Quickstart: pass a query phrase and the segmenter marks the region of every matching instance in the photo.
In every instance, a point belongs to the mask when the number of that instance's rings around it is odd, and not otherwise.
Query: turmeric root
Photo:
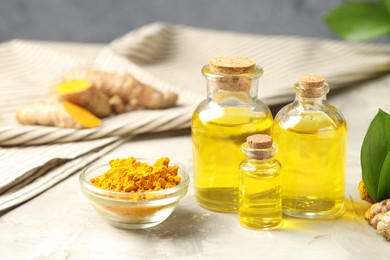
[[[117,114],[120,114],[126,112],[126,105],[122,99],[119,96],[115,95],[111,97],[110,96],[109,103],[111,107],[111,110]]]
[[[68,101],[72,103],[80,106],[84,108],[99,118],[103,118],[109,116],[111,113],[111,107],[109,103],[109,97],[101,91],[91,85],[88,81],[82,80],[73,80],[71,81],[65,81],[60,83],[57,87],[57,95],[60,101]]]
[[[364,218],[367,222],[377,230],[377,232],[388,240],[390,240],[390,199],[387,199],[380,202],[376,203],[375,202],[368,193],[365,185],[363,180],[361,180],[358,187],[359,192],[361,199],[373,204],[366,212]]]
[[[87,128],[99,126],[101,122],[99,118],[108,117],[112,111],[116,113],[122,113],[126,111],[128,104],[133,110],[141,107],[149,109],[157,109],[170,107],[175,105],[178,97],[176,93],[172,92],[161,92],[138,81],[129,74],[122,75],[113,73],[82,69],[72,71],[65,75],[64,81],[55,87],[56,100],[37,102],[27,106],[18,111],[16,116],[18,121],[23,124],[34,125],[42,125],[72,128]]]
[[[18,121],[22,124],[29,125],[39,125],[54,126],[68,128],[91,128],[99,126],[101,122],[100,119],[95,116],[88,111],[79,106],[67,101],[61,102],[54,100],[47,100],[33,103],[22,108],[16,113],[16,117]]]
[[[172,92],[161,92],[138,81],[128,73],[123,75],[119,74],[86,69],[79,69],[71,71],[64,76],[64,80],[86,80],[93,86],[100,90],[110,97],[116,95],[120,97],[125,103],[129,104],[132,109],[136,109],[140,107],[151,109],[159,109],[174,106],[178,97],[176,93]]]
[[[374,204],[369,208],[365,214],[365,220],[372,226],[376,229],[377,229],[378,234],[382,235],[383,236],[388,240],[390,240],[390,199],[387,199],[380,202]]]
[[[368,193],[368,192],[365,185],[363,180],[361,180],[359,184],[358,189],[360,196],[361,199],[366,201],[370,203],[371,204],[375,203],[374,202],[374,201]]]

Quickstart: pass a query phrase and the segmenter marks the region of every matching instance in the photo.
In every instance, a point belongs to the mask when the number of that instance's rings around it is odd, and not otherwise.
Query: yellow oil
[[[279,148],[276,158],[282,163],[283,189],[282,194],[283,200],[283,212],[289,215],[300,217],[314,218],[331,215],[339,211],[344,205],[347,132],[346,120],[339,120],[331,119],[326,113],[319,111],[307,112],[296,117],[292,117],[281,126],[276,116],[273,128],[273,137]]]
[[[244,160],[245,156],[241,151],[241,146],[245,141],[247,136],[257,133],[261,133],[270,134],[270,130],[272,126],[272,117],[271,113],[257,113],[253,111],[253,107],[222,107],[217,105],[209,104],[201,109],[198,108],[194,113],[192,121],[193,154],[194,174],[194,191],[197,202],[202,206],[211,210],[226,212],[235,212],[238,208],[238,171],[240,163]]]
[[[255,229],[262,229],[264,230],[277,228],[281,225],[282,221],[281,179],[280,168],[275,166],[267,168],[260,165],[244,163],[240,168],[239,199],[239,220],[242,225],[248,228]],[[260,167],[264,169],[259,170]]]

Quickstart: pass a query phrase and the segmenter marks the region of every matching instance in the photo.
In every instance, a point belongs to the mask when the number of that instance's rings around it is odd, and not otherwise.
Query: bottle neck
[[[274,164],[276,160],[274,157],[273,157],[266,159],[255,159],[247,157],[246,160],[246,162],[256,165],[261,165],[265,166]]]
[[[235,75],[225,74],[221,74],[213,73],[207,64],[202,70],[202,74],[206,77],[207,94],[207,98],[217,103],[230,105],[228,104],[251,103],[258,98],[258,80],[263,72],[261,67],[256,67],[252,73],[243,74]]]
[[[250,103],[257,99],[258,99],[258,91],[257,82],[252,82],[248,85],[248,89],[232,89],[221,87],[221,82],[216,82],[215,80],[211,80],[207,79],[207,97],[208,99],[218,103],[227,103],[227,104],[236,102],[241,103]]]
[[[271,162],[275,160],[274,157],[278,149],[277,145],[273,142],[272,147],[263,149],[252,148],[248,146],[250,145],[246,142],[242,144],[242,151],[246,156],[247,161],[253,161],[251,162],[257,161],[255,162],[262,163]]]
[[[297,82],[294,86],[294,90],[296,94],[294,103],[300,103],[311,104],[316,105],[316,104],[320,105],[326,103],[327,98],[327,94],[329,91],[329,85],[325,83],[324,85],[318,88],[305,88],[301,87]]]

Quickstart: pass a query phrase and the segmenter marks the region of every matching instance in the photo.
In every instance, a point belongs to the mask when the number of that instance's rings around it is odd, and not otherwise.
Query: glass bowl
[[[83,194],[91,201],[93,206],[99,214],[102,217],[114,226],[129,229],[139,229],[153,227],[164,221],[174,210],[177,204],[187,193],[189,184],[189,174],[179,167],[178,174],[181,178],[181,182],[176,186],[164,190],[140,192],[119,192],[102,189],[91,184],[90,180],[104,174],[110,167],[109,163],[91,164],[91,165],[84,169],[79,178]],[[155,161],[143,159],[137,159],[137,161],[147,163],[152,166]],[[170,166],[175,165],[170,162]]]

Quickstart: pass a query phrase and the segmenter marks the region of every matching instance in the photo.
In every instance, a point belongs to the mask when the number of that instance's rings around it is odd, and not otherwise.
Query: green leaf
[[[388,9],[386,10],[390,12],[390,0],[381,0],[380,3],[384,6],[386,7],[384,8]]]
[[[341,5],[331,10],[324,19],[330,29],[341,38],[354,41],[368,41],[385,35],[390,33],[390,13],[380,4],[365,2],[350,2]]]
[[[379,109],[377,114],[372,121],[368,129],[363,142],[361,150],[361,157],[362,177],[365,184],[368,192],[370,196],[375,200],[373,201],[378,201],[378,189],[382,166],[388,153],[390,152],[390,115]]]
[[[381,201],[385,199],[390,198],[390,152],[389,152],[386,157],[382,166],[378,185],[377,197],[378,201]]]

